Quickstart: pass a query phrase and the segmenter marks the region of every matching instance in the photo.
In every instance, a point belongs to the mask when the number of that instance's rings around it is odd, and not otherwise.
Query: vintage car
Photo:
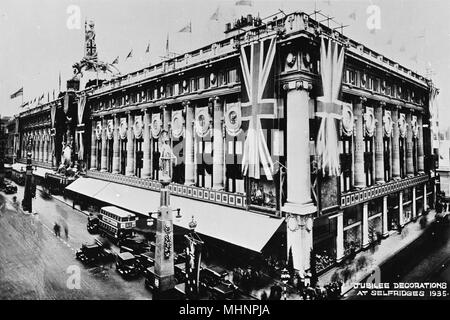
[[[179,283],[184,283],[186,280],[186,263],[179,263],[174,266],[175,278],[178,284]]]
[[[17,186],[15,186],[11,184],[7,184],[4,189],[4,192],[7,194],[13,194],[17,193]]]
[[[123,277],[125,278],[129,278],[137,276],[139,274],[138,269],[136,265],[136,259],[134,255],[128,252],[122,252],[117,255],[116,265],[116,269],[119,274]]]
[[[97,216],[91,215],[88,217],[87,230],[90,234],[95,234],[99,232],[99,220]]]
[[[213,299],[232,299],[237,292],[237,288],[228,278],[228,272],[224,269],[220,267],[216,266],[212,266],[200,269],[200,288],[201,292],[209,292],[212,296]]]
[[[88,265],[108,263],[114,261],[115,256],[113,252],[98,243],[92,244],[83,244],[81,248],[76,252],[76,259],[80,260],[83,263]]]
[[[141,274],[145,276],[146,274],[147,269],[153,266],[154,266],[155,258],[155,252],[153,251],[150,251],[135,255],[136,259],[136,265],[138,270]]]
[[[139,254],[150,251],[151,250],[151,246],[147,244],[145,240],[135,237],[133,238],[126,238],[119,241],[118,244],[121,248],[126,248],[125,250],[130,252],[134,254]]]

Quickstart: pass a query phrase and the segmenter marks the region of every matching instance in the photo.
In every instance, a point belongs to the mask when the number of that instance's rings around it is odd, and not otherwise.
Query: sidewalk
[[[62,196],[60,195],[56,195],[50,194],[51,198],[55,199],[63,203],[64,203],[75,210],[76,210],[82,213],[87,216],[89,216],[90,213],[88,211],[82,210],[81,209],[80,205],[77,205],[73,206],[73,202],[68,199],[66,199]],[[47,192],[43,190],[42,186],[38,185],[36,186],[37,190],[38,190],[42,192]]]
[[[411,243],[422,235],[426,229],[422,229],[419,223],[421,217],[418,217],[417,222],[412,221],[403,227],[403,234],[399,234],[395,231],[390,233],[389,237],[383,240],[380,245],[376,247],[376,251],[372,254],[370,250],[362,251],[357,254],[354,260],[355,261],[362,256],[368,256],[369,260],[369,263],[367,267],[355,273],[350,280],[343,284],[342,291],[343,296],[353,288],[353,284],[361,281],[366,278],[373,269],[378,266],[381,265],[391,257],[397,254]],[[331,278],[336,271],[340,272],[345,268],[345,264],[331,269],[319,277],[319,284],[322,286],[331,282]],[[435,216],[435,211],[433,210],[427,214],[427,229]]]

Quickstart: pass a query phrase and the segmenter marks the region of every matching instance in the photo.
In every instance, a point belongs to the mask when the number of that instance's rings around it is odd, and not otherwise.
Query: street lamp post
[[[281,272],[281,280],[283,284],[283,292],[284,300],[287,300],[287,284],[290,278],[290,276],[288,270],[285,268],[283,268]]]
[[[160,181],[161,185],[160,196],[160,205],[156,219],[156,236],[155,263],[152,276],[153,280],[154,298],[158,299],[163,293],[173,289],[175,285],[174,266],[173,230],[173,221],[172,210],[170,207],[170,192],[168,187],[171,182],[172,172],[172,161],[174,156],[170,147],[167,131],[162,131],[161,136],[162,144],[160,162]]]
[[[27,143],[27,156],[26,171],[25,184],[24,197],[22,202],[22,206],[25,211],[32,212],[32,187],[33,189],[32,182],[33,173],[32,158],[32,154],[31,149],[32,143],[32,139],[30,136]]]

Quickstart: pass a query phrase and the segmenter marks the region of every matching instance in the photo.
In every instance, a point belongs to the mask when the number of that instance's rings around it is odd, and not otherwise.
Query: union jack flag
[[[260,179],[260,169],[262,165],[267,180],[273,180],[273,170],[274,164],[269,151],[261,123],[261,119],[274,119],[277,117],[276,112],[276,104],[274,80],[274,62],[276,50],[276,37],[271,37],[256,41],[248,45],[241,46],[240,53],[240,60],[244,84],[242,91],[242,120],[248,121],[248,127],[247,136],[244,145],[244,149],[242,163],[242,169],[243,175],[247,175],[251,178]]]

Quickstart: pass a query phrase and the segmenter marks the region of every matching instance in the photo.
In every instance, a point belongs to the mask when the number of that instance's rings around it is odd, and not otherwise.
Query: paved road
[[[93,242],[95,238],[86,231],[86,216],[57,200],[44,198],[42,193],[38,191],[37,199],[33,199],[33,210],[39,213],[34,215],[25,214],[13,200],[13,195],[6,195],[0,191],[0,299],[151,299],[151,293],[145,289],[143,278],[127,281],[121,278],[114,266],[102,273],[98,273],[98,268],[87,268],[75,259],[75,251],[85,242]],[[52,227],[55,221],[68,226],[69,236],[66,240],[62,230],[62,237],[55,237]],[[80,270],[80,289],[70,289],[76,282],[73,277],[74,271]],[[23,196],[23,187],[18,186],[17,200],[20,202]]]
[[[383,271],[382,278],[382,283],[447,283],[446,295],[446,297],[430,297],[428,290],[425,297],[412,297],[409,299],[439,299],[450,300],[450,224],[444,225],[439,225],[434,223],[424,239],[413,250],[403,257],[392,266],[396,270],[390,278],[386,277],[386,270]],[[354,289],[347,299],[368,299],[365,297],[356,297]],[[405,298],[389,296],[390,297],[374,298],[378,299],[391,300],[389,299],[399,300]]]

